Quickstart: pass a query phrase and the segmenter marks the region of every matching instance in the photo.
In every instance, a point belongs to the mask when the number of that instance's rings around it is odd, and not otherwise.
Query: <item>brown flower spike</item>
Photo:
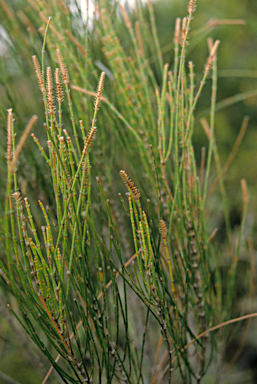
[[[99,82],[96,96],[95,101],[95,111],[97,111],[99,109],[101,97],[103,89],[104,84],[105,72],[102,72],[100,78]]]
[[[43,95],[44,93],[45,95],[45,88],[42,74],[40,66],[38,60],[36,56],[34,56],[32,57],[35,70],[39,85],[40,89]]]
[[[139,200],[141,195],[140,192],[134,184],[128,177],[125,171],[121,169],[120,174],[128,189],[133,195],[135,199]]]

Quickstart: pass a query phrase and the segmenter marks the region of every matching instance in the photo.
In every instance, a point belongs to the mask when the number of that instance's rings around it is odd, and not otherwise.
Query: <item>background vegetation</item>
[[[2,54],[1,59],[1,117],[2,137],[6,139],[6,109],[13,108],[15,118],[15,131],[19,139],[31,115],[37,114],[36,135],[42,145],[46,142],[46,133],[43,127],[45,116],[41,93],[37,83],[32,58],[35,54],[40,60],[45,28],[49,16],[53,17],[48,34],[45,55],[46,66],[57,66],[56,48],[60,48],[71,79],[72,91],[72,103],[77,122],[82,119],[87,133],[93,116],[93,100],[92,95],[79,92],[75,87],[81,87],[95,94],[101,70],[106,72],[104,94],[111,103],[108,107],[103,103],[97,117],[98,136],[94,143],[91,167],[93,196],[96,196],[93,208],[98,217],[97,228],[103,237],[109,238],[102,228],[108,228],[108,217],[102,204],[95,177],[100,175],[105,194],[110,200],[121,230],[123,242],[122,246],[127,259],[134,253],[133,244],[123,236],[128,230],[124,223],[124,213],[116,196],[119,191],[125,196],[125,188],[118,174],[121,169],[125,169],[143,195],[154,200],[154,185],[149,178],[146,165],[149,154],[133,140],[129,129],[124,136],[124,130],[128,123],[135,128],[135,132],[153,145],[157,143],[149,130],[149,137],[142,113],[138,109],[141,102],[147,112],[147,100],[134,100],[129,104],[130,76],[123,71],[131,67],[121,67],[111,57],[116,55],[110,37],[115,32],[119,37],[125,53],[135,60],[133,42],[119,7],[115,2],[96,2],[107,13],[94,23],[82,17],[79,7],[75,1],[71,6],[72,14],[65,2],[1,1]],[[255,191],[256,185],[255,149],[256,135],[256,55],[254,49],[257,37],[255,20],[256,4],[252,1],[236,2],[231,3],[218,0],[209,4],[203,0],[199,0],[192,22],[186,61],[193,60],[196,83],[200,83],[208,54],[207,37],[221,40],[218,55],[218,86],[215,131],[215,138],[219,153],[221,164],[224,165],[232,152],[245,116],[250,116],[246,134],[241,131],[242,141],[240,148],[226,174],[225,183],[228,199],[228,208],[233,240],[239,233],[243,208],[240,181],[244,177],[248,185],[250,200],[243,236],[242,248],[240,252],[233,294],[233,304],[224,316],[213,323],[251,312],[257,312],[253,283],[256,240],[254,234],[257,203]],[[22,383],[41,383],[49,365],[28,338],[6,306],[7,301],[15,305],[3,278],[1,284],[1,331],[0,350],[1,356],[0,371]],[[205,382],[256,382],[256,345],[252,336],[256,330],[253,321],[247,335],[243,323],[219,335],[223,342],[220,346],[220,370],[218,374],[212,366]],[[32,140],[28,139],[19,157],[17,180],[21,194],[28,197],[39,234],[44,218],[37,201],[41,200],[45,206],[53,207],[55,198],[48,166]],[[152,3],[163,59],[150,43],[145,44],[145,55],[149,60],[154,88],[163,89],[163,68],[160,63],[174,63],[173,40],[176,17],[184,17],[188,1],[161,1]],[[225,280],[227,276],[228,235],[220,193],[217,188],[208,201],[206,214],[209,234],[217,227],[215,252],[222,254],[225,261],[220,267],[220,278]],[[208,138],[200,122],[203,117],[209,119],[210,111],[211,79],[206,82],[195,112],[193,141],[197,166],[200,167],[203,146],[208,150]],[[6,153],[6,140],[2,139],[0,150],[1,180],[7,180]],[[63,106],[63,126],[70,126],[70,112],[68,102],[64,97]],[[142,8],[142,16],[146,21],[144,38],[147,39],[151,26],[148,7]],[[152,117],[146,116],[145,121],[156,124],[157,109],[156,102]],[[217,176],[215,162],[211,164],[210,186]],[[3,212],[6,183],[1,182],[0,190]],[[133,27],[138,17],[134,10],[128,10]],[[214,20],[236,19],[235,25],[223,24]],[[235,350],[241,353],[234,364],[230,364]],[[153,222],[153,232],[158,233],[158,222]],[[51,382],[58,382],[58,377],[52,374]],[[251,267],[249,260],[249,247],[252,255]],[[224,300],[228,300],[225,294],[227,287],[224,283]],[[78,149],[84,142],[80,137]],[[112,19],[112,29],[108,24]],[[126,117],[122,121],[119,114]],[[152,103],[153,93],[149,95]],[[9,382],[2,378],[2,383]]]

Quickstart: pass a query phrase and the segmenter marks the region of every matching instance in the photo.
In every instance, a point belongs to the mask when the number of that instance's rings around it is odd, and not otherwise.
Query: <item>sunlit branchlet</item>
[[[181,18],[177,18],[176,21],[175,27],[174,40],[174,44],[177,45],[179,44],[180,34],[180,28],[181,22]]]
[[[140,192],[134,184],[128,177],[125,171],[121,169],[120,174],[128,189],[133,195],[135,199],[139,200],[141,195]]]
[[[182,21],[181,39],[181,45],[185,44],[186,37],[187,27],[187,19],[185,16]]]
[[[137,41],[139,47],[139,51],[140,55],[144,56],[144,47],[142,38],[140,30],[140,24],[138,20],[136,23],[135,21],[135,29]]]
[[[218,39],[214,44],[210,53],[207,63],[205,67],[205,75],[207,75],[210,69],[212,63],[215,57],[217,49],[220,43],[220,42]]]
[[[212,29],[216,27],[216,26],[233,25],[245,25],[246,23],[247,22],[243,19],[210,19],[206,24],[206,28],[208,29]]]
[[[0,3],[2,12],[6,13],[5,14],[5,17],[9,19],[10,20],[15,20],[15,16],[12,10],[12,7],[8,5],[9,2],[1,0]]]
[[[35,35],[37,34],[37,32],[33,24],[29,18],[26,15],[23,11],[19,11],[16,13],[18,17],[24,25],[26,27],[27,31]]]
[[[47,17],[42,10],[41,12],[39,12],[40,19],[41,18],[44,22],[46,25],[47,23],[52,32],[56,35],[58,39],[62,42],[64,41],[64,39],[63,35],[59,33],[57,29],[51,24],[50,23],[50,22],[52,18],[53,17]]]
[[[129,30],[132,27],[131,22],[127,13],[123,5],[121,3],[120,5],[120,9],[121,9],[124,20],[127,27]]]
[[[245,179],[241,179],[241,185],[243,196],[243,201],[244,205],[247,205],[249,200],[247,186],[246,181]]]
[[[175,300],[175,291],[174,278],[172,268],[170,255],[168,247],[167,236],[167,228],[166,224],[162,218],[160,221],[160,232],[162,237],[165,250],[166,258],[168,265],[170,277],[172,291],[173,295],[173,299]]]
[[[79,43],[79,42],[69,30],[67,30],[69,29],[65,30],[65,32],[69,38],[77,47],[83,56],[85,57],[87,53],[85,49],[82,44]]]

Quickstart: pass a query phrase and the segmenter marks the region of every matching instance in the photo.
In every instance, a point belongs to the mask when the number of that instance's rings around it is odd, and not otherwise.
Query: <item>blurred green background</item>
[[[200,80],[208,55],[207,37],[221,40],[218,52],[218,85],[217,102],[220,107],[216,113],[215,136],[222,164],[225,163],[232,149],[240,129],[244,116],[249,116],[249,124],[238,153],[225,178],[225,183],[230,206],[231,225],[236,229],[241,217],[242,200],[240,182],[242,178],[246,179],[250,197],[246,228],[247,236],[252,236],[256,248],[257,244],[256,228],[257,196],[256,192],[257,165],[257,107],[257,4],[255,0],[234,1],[218,0],[212,1],[198,0],[190,34],[190,45],[188,49],[188,59],[193,61],[196,78]],[[44,118],[40,92],[37,85],[31,60],[32,54],[40,54],[41,42],[36,30],[30,34],[27,40],[20,44],[19,37],[19,27],[26,34],[25,26],[21,21],[21,11],[29,16],[28,1],[8,1],[17,24],[17,37],[8,35],[9,26],[3,8],[0,14],[1,37],[0,82],[0,94],[1,98],[0,121],[2,138],[0,146],[0,178],[4,181],[6,170],[5,165],[6,109],[13,107],[16,115],[15,129],[19,135],[24,129],[25,125],[32,114],[37,114],[42,122]],[[36,384],[41,382],[49,366],[34,348],[31,341],[23,333],[19,325],[10,315],[5,306],[7,301],[12,302],[12,298],[0,291],[0,370],[22,384]],[[257,324],[253,319],[241,356],[232,370],[226,370],[227,364],[231,357],[231,351],[238,348],[244,324],[237,325],[226,352],[227,360],[221,363],[220,378],[210,376],[202,382],[209,383],[257,383]],[[158,34],[165,62],[173,62],[173,41],[175,21],[176,17],[184,17],[186,13],[187,0],[159,0],[153,2]],[[31,141],[26,144],[26,150],[21,154],[19,172],[20,182],[24,187],[29,198],[33,198],[33,193],[40,197],[47,182],[45,175],[46,166],[40,155],[30,146]],[[199,162],[202,147],[207,145],[206,137],[200,122],[201,117],[209,118],[209,106],[211,91],[211,83],[208,79],[196,110],[196,127],[194,141]],[[238,279],[238,305],[235,309],[235,316],[242,312],[249,299],[245,297],[248,275],[245,271],[245,262],[243,254]],[[222,231],[224,225],[222,215],[219,209],[219,195],[214,195],[211,202],[216,213],[213,220],[220,230],[219,240],[223,242]],[[232,19],[244,20],[245,24],[239,25],[226,25],[210,28],[211,20]],[[93,38],[90,43],[96,59],[103,60],[99,40]],[[121,38],[129,49],[129,38],[122,20],[118,26]],[[1,197],[5,191],[5,184],[2,180],[0,184]],[[43,129],[38,135],[39,139],[45,140]],[[54,374],[50,382],[59,382]],[[0,384],[4,384],[8,382],[0,376]],[[255,299],[253,311],[257,312],[257,305]],[[213,165],[213,181],[216,175]],[[154,57],[151,64],[155,70]],[[145,17],[148,18],[148,12],[145,8]],[[131,15],[133,20],[133,9],[130,9]],[[222,107],[225,100],[227,105]]]

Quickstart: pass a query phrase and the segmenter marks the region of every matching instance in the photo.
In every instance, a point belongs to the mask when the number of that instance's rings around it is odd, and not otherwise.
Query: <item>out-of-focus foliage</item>
[[[250,118],[246,134],[236,157],[227,173],[226,184],[230,204],[232,224],[237,225],[240,217],[240,190],[239,186],[242,175],[246,178],[249,187],[251,211],[256,211],[257,205],[256,191],[257,169],[254,165],[257,160],[256,144],[257,140],[257,47],[257,25],[256,20],[257,2],[253,0],[237,1],[232,1],[217,0],[213,1],[197,0],[197,11],[192,22],[190,49],[187,57],[194,62],[196,75],[200,77],[202,69],[206,59],[205,55],[208,36],[221,41],[218,56],[218,88],[217,99],[218,105],[226,99],[230,105],[222,107],[216,114],[215,132],[220,155],[223,163],[227,160],[239,132],[243,117],[247,114]],[[162,50],[165,55],[166,61],[170,61],[173,54],[172,50],[173,44],[173,34],[176,16],[183,17],[183,10],[187,3],[186,0],[159,0],[153,3],[156,17],[156,22]],[[204,96],[199,102],[196,113],[196,119],[204,116],[208,118],[208,102],[211,88],[207,85],[203,92]],[[195,137],[195,144],[198,148],[198,154],[207,142],[202,128],[199,123]],[[245,25],[225,25],[209,28],[212,22],[225,19],[244,20]],[[241,100],[237,102],[233,101],[234,95]]]

